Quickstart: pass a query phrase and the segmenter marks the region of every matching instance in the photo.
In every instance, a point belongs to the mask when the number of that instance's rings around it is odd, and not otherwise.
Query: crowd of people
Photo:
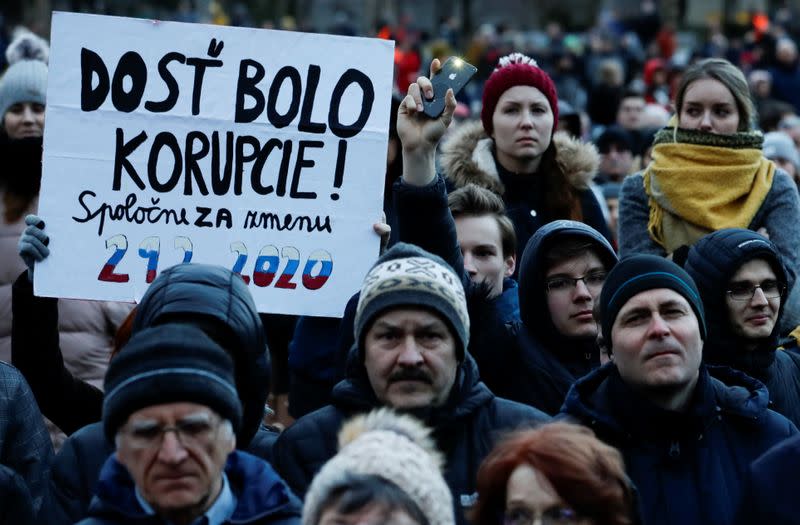
[[[398,48],[385,177],[384,222],[372,226],[383,242],[380,253],[339,319],[259,314],[246,283],[229,269],[195,262],[162,270],[136,305],[36,297],[36,265],[50,256],[48,226],[37,214],[45,120],[48,48],[44,39],[23,31],[6,50],[9,65],[0,78],[0,192],[0,523],[218,525],[226,523],[329,525],[800,524],[795,481],[800,463],[800,268],[800,58],[791,33],[776,25],[739,49],[717,36],[682,63],[668,29],[661,28],[650,47],[632,38],[590,37],[594,52],[579,57],[575,43],[551,27],[548,53],[484,36],[477,80],[458,96],[448,90],[442,115],[431,117],[422,112],[445,57],[432,52],[429,65],[408,67],[407,45]]]

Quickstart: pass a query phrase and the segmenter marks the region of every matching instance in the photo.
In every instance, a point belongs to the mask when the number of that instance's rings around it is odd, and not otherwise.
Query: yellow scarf
[[[708,233],[724,228],[748,228],[771,187],[776,165],[763,157],[760,147],[760,135],[741,133],[729,137],[685,130],[676,131],[666,128],[657,134],[652,161],[644,172],[644,187],[649,199],[649,212],[648,231],[650,236],[670,253],[680,246],[692,244]]]

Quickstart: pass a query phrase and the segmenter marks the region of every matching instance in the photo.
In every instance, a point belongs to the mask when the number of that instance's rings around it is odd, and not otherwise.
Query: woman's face
[[[550,482],[541,472],[527,464],[521,464],[512,473],[507,483],[504,525],[594,525],[594,520],[579,516],[558,494]]]
[[[715,79],[703,78],[693,82],[686,88],[679,116],[679,127],[685,129],[694,129],[724,135],[734,134],[738,131],[740,120],[740,115],[733,95],[725,85]]]
[[[43,136],[45,107],[41,104],[32,102],[22,102],[11,105],[4,116],[3,123],[4,128],[9,138],[16,139],[34,137],[39,137]]]
[[[509,168],[508,160],[513,165],[524,164],[540,157],[551,143],[553,125],[553,114],[547,99],[536,87],[518,85],[506,90],[500,97],[492,117],[493,127],[493,137],[498,157],[502,164]]]

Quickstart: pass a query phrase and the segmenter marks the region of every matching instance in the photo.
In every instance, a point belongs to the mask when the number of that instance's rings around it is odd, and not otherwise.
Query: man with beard
[[[342,422],[353,415],[384,406],[415,415],[433,429],[433,436],[446,461],[445,478],[452,492],[458,523],[466,523],[462,509],[471,506],[476,496],[475,481],[478,467],[503,431],[549,419],[536,409],[496,397],[479,379],[476,364],[467,352],[470,336],[470,321],[462,282],[449,265],[440,258],[412,245],[399,243],[378,259],[363,281],[354,322],[355,343],[349,355],[346,378],[333,389],[331,404],[301,418],[280,435],[273,450],[274,465],[295,492],[304,495],[315,473],[337,452],[337,434]]]
[[[792,284],[774,244],[758,233],[743,229],[723,229],[708,235],[700,240],[690,249],[685,268],[696,282],[707,313],[706,318],[708,334],[704,348],[704,361],[709,364],[731,366],[763,382],[768,389],[772,409],[788,418],[796,425],[800,425],[800,353],[777,351],[780,319]]]
[[[627,472],[638,490],[644,522],[649,525],[672,524],[733,524],[739,500],[744,497],[742,480],[748,465],[771,447],[799,431],[790,421],[769,409],[769,394],[763,384],[738,371],[722,367],[707,367],[701,363],[704,343],[707,339],[704,308],[694,281],[686,272],[671,261],[652,255],[636,255],[621,260],[608,275],[599,300],[602,333],[613,361],[576,382],[567,396],[562,413],[591,428],[600,439],[618,448],[623,455]]]

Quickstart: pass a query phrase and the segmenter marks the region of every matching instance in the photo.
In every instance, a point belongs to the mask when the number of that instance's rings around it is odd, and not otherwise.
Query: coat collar
[[[441,166],[446,177],[458,188],[468,183],[474,183],[487,188],[499,194],[503,194],[505,188],[500,179],[494,156],[494,142],[486,134],[480,121],[466,124],[457,129],[441,146]],[[572,138],[564,132],[556,132],[553,137],[556,148],[556,157],[570,183],[577,189],[586,189],[597,171],[599,163],[599,154],[594,146]]]

